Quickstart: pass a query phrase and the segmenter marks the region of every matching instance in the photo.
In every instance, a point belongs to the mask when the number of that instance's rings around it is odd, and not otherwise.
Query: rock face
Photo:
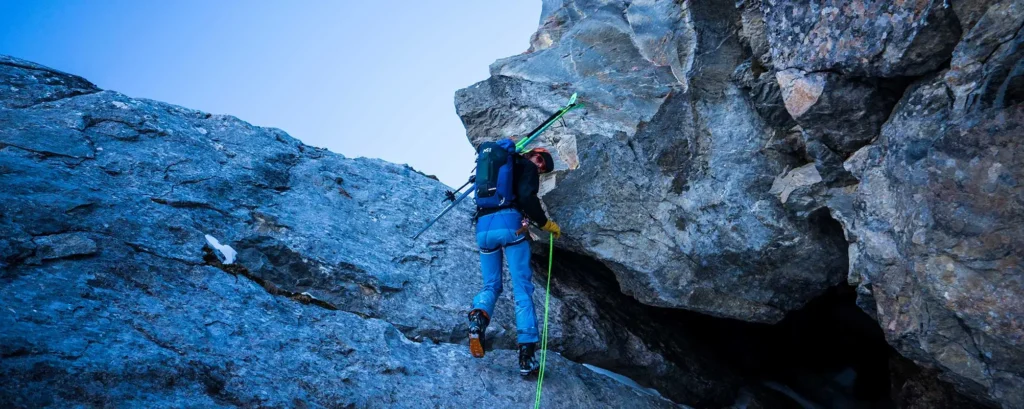
[[[650,305],[685,308],[719,316],[773,323],[840,281],[846,268],[842,240],[786,212],[769,190],[776,175],[802,164],[800,159],[769,148],[777,131],[758,116],[756,108],[732,79],[737,66],[745,60],[744,47],[735,35],[741,16],[731,1],[681,3],[664,1],[545,2],[542,24],[528,53],[498,61],[491,66],[492,78],[457,92],[456,105],[472,143],[524,133],[576,91],[583,96],[586,109],[566,116],[567,128],[551,130],[539,144],[556,152],[557,172],[547,178],[544,200],[551,214],[570,235],[561,243],[576,251],[599,259],[614,270],[624,292]]]
[[[517,379],[511,297],[503,296],[492,328],[493,349],[484,360],[473,360],[462,345],[468,302],[481,284],[467,205],[415,242],[409,237],[440,208],[445,186],[407,167],[369,159],[350,159],[300,143],[280,130],[254,127],[240,120],[100,90],[83,79],[11,57],[0,57],[0,312],[0,375],[0,400],[18,407],[63,406],[423,407],[478,406],[525,406],[532,402],[535,383]],[[623,384],[550,353],[544,404],[557,407],[675,407],[670,401]],[[621,334],[596,331],[596,339],[580,340],[571,322],[559,319],[552,323],[553,347],[582,354],[622,347]],[[206,234],[237,251],[236,263],[224,265],[207,243]],[[721,382],[713,394],[676,390],[694,401],[731,395],[733,384]],[[622,354],[660,357],[641,342],[634,342]],[[676,372],[710,373],[696,364]],[[553,315],[567,316],[556,297]]]
[[[702,407],[779,407],[797,392],[818,402],[843,402],[861,386],[901,407],[969,407],[967,399],[992,407],[1024,408],[1024,145],[1024,1],[790,1],[548,0],[528,52],[493,63],[490,78],[456,93],[456,106],[472,143],[525,133],[577,91],[586,108],[574,111],[537,143],[555,153],[556,171],[542,181],[543,202],[565,233],[556,250],[549,369],[544,405],[555,407],[673,407],[648,387],[677,402]],[[461,345],[469,301],[480,285],[468,203],[416,242],[408,238],[439,209],[444,186],[407,167],[370,159],[350,159],[302,144],[279,130],[98,89],[88,81],[20,60],[0,56],[0,347],[0,400],[19,406],[399,406],[528,405],[534,384],[515,379],[511,291],[504,293],[488,335],[493,349],[484,360],[472,360]],[[629,387],[572,361],[591,363],[632,376],[642,387]],[[832,315],[814,298],[829,293],[845,294]],[[820,338],[794,336],[792,328],[828,328],[834,333]],[[857,337],[881,331],[886,342],[867,347]],[[214,239],[238,251],[233,264],[215,248]],[[785,384],[763,382],[780,366],[787,367]],[[537,270],[543,270],[545,248],[537,246]],[[827,358],[852,350],[856,361]],[[773,339],[753,349],[744,341]]]
[[[895,101],[875,84],[846,80],[837,74],[814,72],[809,73],[794,69],[789,69],[776,74],[786,109],[809,136],[822,143],[832,151],[847,156],[874,139],[885,121]]]
[[[966,391],[1007,407],[1024,407],[1024,289],[1024,230],[1020,229],[1024,211],[1024,190],[1020,187],[1023,145],[1020,140],[1020,128],[1024,123],[1020,43],[1024,42],[1019,30],[1024,21],[1024,2],[1006,2],[990,7],[954,51],[952,69],[920,80],[909,89],[875,144],[861,149],[846,164],[861,182],[849,206],[841,196],[835,207],[842,213],[851,239],[851,282],[859,283],[876,302],[879,321],[891,343],[908,357],[936,365]]]
[[[972,2],[920,0],[899,2],[837,1],[544,1],[541,23],[528,52],[493,63],[490,78],[456,93],[456,105],[472,143],[523,134],[576,91],[588,108],[567,116],[566,127],[553,129],[539,144],[556,152],[557,171],[544,182],[544,202],[566,235],[558,245],[596,259],[612,269],[623,291],[645,304],[685,309],[754,322],[775,322],[846,276],[858,289],[858,305],[876,319],[893,348],[979,402],[1000,407],[1024,407],[1024,303],[1021,218],[1024,211],[1020,135],[1024,97],[1024,2],[1017,0]],[[908,405],[951,400],[937,394],[910,401],[933,383],[915,374],[906,380],[898,401]]]
[[[775,68],[779,71],[797,67],[809,71],[835,71],[856,76],[879,77],[912,76],[923,74],[940,67],[960,37],[959,25],[955,13],[944,0],[917,0],[889,2],[827,0],[820,2],[805,0],[792,1],[778,0],[764,0],[761,4]]]
[[[1017,129],[1024,123],[1024,109],[1020,106],[965,115],[956,112],[945,84],[941,80],[918,83],[904,99],[882,133],[881,144],[862,148],[848,164],[860,180],[851,208],[845,208],[842,196],[834,206],[847,216],[843,220],[851,237],[851,282],[858,283],[873,298],[879,322],[892,344],[908,357],[941,366],[966,389],[1011,408],[1024,404],[1022,369],[1024,330],[1019,323],[1024,319],[1024,272],[1021,252],[1024,236],[1020,223],[1024,213],[1021,188],[1016,181],[1022,177],[1020,152],[1024,152]]]
[[[1001,1],[991,6],[978,20],[971,30],[966,33],[954,51],[950,69],[945,76],[946,83],[953,93],[956,109],[963,111],[972,111],[990,108],[1006,108],[1024,101],[1024,87],[1022,83],[1020,62],[1024,55],[1021,45],[1024,39],[1019,32],[1024,25],[1024,1]]]
[[[902,60],[872,60],[867,49],[815,55],[793,62],[800,70],[835,69],[845,73],[884,77],[900,71],[903,75],[917,73],[924,56],[936,62],[952,60],[949,71],[938,66],[907,89],[885,123],[880,127],[877,141],[859,137],[845,147],[825,142],[827,153],[849,158],[843,166],[860,184],[829,192],[828,206],[844,226],[850,243],[850,282],[860,284],[861,305],[876,315],[891,344],[907,357],[943,369],[943,376],[975,398],[1007,407],[1024,407],[1022,370],[1024,330],[1019,324],[1024,316],[1024,272],[1020,250],[1024,232],[1019,228],[1022,211],[1019,156],[1024,149],[1018,141],[1024,80],[1020,67],[1022,59],[1020,27],[1024,24],[1024,3],[1006,0],[987,7],[974,6],[983,13],[964,24],[968,29],[950,53],[933,41],[933,50],[923,55],[908,48]],[[805,136],[825,127],[843,124],[844,115],[817,118],[818,125],[804,127]],[[787,97],[789,112],[801,122],[801,98]],[[851,126],[837,132],[847,138],[861,133],[861,128]],[[772,48],[787,49],[788,43],[771,36]],[[831,73],[825,75],[847,82],[864,80]],[[933,24],[934,18],[921,15],[919,29]],[[840,28],[844,22],[832,21],[818,26]],[[885,83],[875,79],[876,88],[883,96]],[[851,149],[872,142],[851,156]],[[972,12],[960,6],[957,12],[962,15]],[[848,100],[855,92],[841,92]],[[863,106],[883,107],[882,102]],[[934,33],[939,39],[948,34]]]
[[[391,324],[348,313],[307,306],[273,295],[248,280],[235,278],[213,267],[189,264],[144,253],[132,255],[110,254],[89,262],[55,262],[19,270],[30,277],[6,278],[2,289],[4,313],[0,368],[5,380],[0,389],[0,399],[14,407],[132,406],[137,407],[441,407],[489,404],[526,407],[532,403],[535,383],[522,380],[508,366],[515,360],[514,351],[498,349],[479,361],[472,361],[462,346],[411,342]],[[677,407],[668,401],[642,393],[551,353],[545,385],[545,407]],[[117,271],[108,269],[117,262],[126,267]]]

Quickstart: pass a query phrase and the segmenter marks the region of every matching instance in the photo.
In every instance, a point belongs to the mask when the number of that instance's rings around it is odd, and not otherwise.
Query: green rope
[[[534,409],[540,409],[541,400],[542,384],[545,372],[546,364],[546,358],[548,335],[548,326],[549,304],[550,292],[551,274],[553,262],[553,249],[554,237],[553,233],[549,233],[549,257],[547,281],[545,293],[544,312],[544,320],[541,343],[541,357],[538,375]]]

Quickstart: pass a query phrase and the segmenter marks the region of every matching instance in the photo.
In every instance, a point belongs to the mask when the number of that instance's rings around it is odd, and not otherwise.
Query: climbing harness
[[[548,335],[548,326],[549,304],[550,292],[551,274],[553,262],[553,252],[554,234],[549,232],[549,250],[548,265],[547,280],[545,292],[544,313],[544,320],[541,341],[541,356],[536,389],[535,404],[534,409],[540,409],[541,400],[542,384],[545,372]]]
[[[527,137],[519,141],[515,145],[516,153],[522,153],[526,151],[526,147],[538,136],[563,117],[567,113],[575,109],[583,106],[583,104],[577,102],[577,94],[573,93],[567,104],[529,133]],[[461,187],[454,191],[445,191],[445,200],[452,202],[436,216],[412,238],[416,239],[447,213],[454,208],[472,192],[475,191],[475,175],[473,175]],[[460,191],[468,186],[471,187],[464,192]],[[475,166],[472,172],[478,170]],[[461,192],[458,196],[455,195]]]

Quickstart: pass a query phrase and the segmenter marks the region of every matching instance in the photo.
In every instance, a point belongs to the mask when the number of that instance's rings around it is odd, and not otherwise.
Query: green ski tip
[[[569,100],[568,105],[573,105],[576,103],[578,95],[577,93],[573,93]]]

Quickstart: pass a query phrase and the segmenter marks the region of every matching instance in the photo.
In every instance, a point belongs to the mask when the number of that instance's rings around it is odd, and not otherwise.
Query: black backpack
[[[477,166],[475,181],[475,197],[476,205],[480,208],[501,208],[511,206],[515,198],[513,176],[513,169],[515,150],[515,143],[510,139],[504,139],[497,142],[485,142],[478,147]]]

